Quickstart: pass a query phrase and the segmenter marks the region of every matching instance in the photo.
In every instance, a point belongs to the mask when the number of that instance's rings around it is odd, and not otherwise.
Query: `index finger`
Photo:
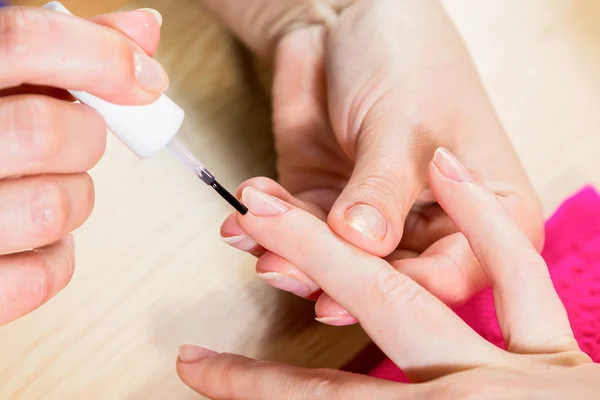
[[[440,301],[408,277],[398,272],[386,262],[351,245],[336,235],[327,224],[308,213],[283,202],[252,187],[246,187],[243,192],[243,199],[250,212],[245,216],[237,216],[241,227],[262,246],[288,260],[309,276],[326,292],[357,318],[370,336],[393,361],[414,379],[427,380],[454,371],[494,361],[503,356],[502,352],[481,338]]]
[[[58,12],[42,9],[22,7],[0,8],[0,89],[27,84],[49,86],[88,92],[112,103],[128,105],[135,104],[148,104],[156,100],[167,87],[168,79],[163,68],[130,39],[114,30],[91,22]],[[148,30],[159,30],[158,24],[149,25]]]

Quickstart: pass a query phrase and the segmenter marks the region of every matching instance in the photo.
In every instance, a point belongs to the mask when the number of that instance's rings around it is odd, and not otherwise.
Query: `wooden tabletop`
[[[231,209],[165,151],[150,160],[140,161],[110,135],[106,156],[92,172],[97,192],[96,209],[88,222],[76,232],[77,270],[69,287],[39,311],[0,329],[0,399],[188,399],[198,398],[179,382],[174,367],[178,344],[185,342],[197,343],[219,350],[313,367],[338,367],[353,357],[368,341],[359,328],[328,328],[313,322],[312,304],[268,287],[255,276],[252,258],[234,251],[220,241],[218,231],[221,222]],[[562,199],[586,183],[600,184],[600,29],[600,7],[595,0],[547,1],[448,0],[444,2],[470,47],[494,103],[549,214]],[[188,112],[181,136],[199,158],[232,190],[247,177],[273,174],[273,155],[270,129],[268,93],[253,72],[252,60],[224,30],[209,18],[195,0],[150,0],[128,2],[124,8],[154,7],[164,15],[163,38],[157,57],[170,73],[172,84],[168,94]],[[123,6],[123,1],[63,1],[76,14],[86,16]],[[43,1],[21,1],[35,6]]]

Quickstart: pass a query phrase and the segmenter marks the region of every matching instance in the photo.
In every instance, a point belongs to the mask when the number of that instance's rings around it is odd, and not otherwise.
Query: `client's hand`
[[[247,216],[237,218],[241,227],[268,251],[260,259],[259,264],[291,263],[301,270],[354,315],[375,342],[414,381],[422,384],[406,385],[330,370],[311,370],[253,360],[240,356],[216,353],[196,346],[182,346],[177,364],[178,373],[184,382],[203,395],[216,399],[346,399],[351,398],[438,399],[532,399],[596,399],[600,397],[600,366],[591,363],[589,358],[578,349],[565,310],[554,289],[545,263],[493,192],[475,178],[448,152],[439,149],[429,167],[429,183],[440,204],[467,239],[493,286],[499,322],[507,345],[507,351],[501,350],[480,337],[436,297],[388,263],[351,245],[333,232],[327,224],[297,207],[250,187],[244,189],[243,198],[250,211]],[[419,260],[406,260],[399,263],[407,266]],[[435,267],[436,259],[429,259],[430,267]]]
[[[0,10],[0,326],[33,311],[66,286],[73,274],[74,258],[73,240],[69,234],[87,219],[94,205],[93,183],[86,171],[92,168],[103,154],[106,140],[106,124],[102,117],[89,107],[75,103],[64,89],[83,90],[117,104],[146,104],[155,101],[167,86],[168,80],[160,65],[151,58],[159,43],[160,16],[152,11],[137,11],[105,15],[86,20],[43,9],[8,7]]]
[[[479,179],[485,182],[507,208],[538,249],[543,241],[543,217],[535,195],[502,127],[491,106],[467,51],[454,27],[437,0],[337,1],[343,9],[328,25],[300,24],[280,40],[276,48],[273,93],[273,115],[280,184],[301,202],[295,204],[328,222],[334,232],[356,246],[374,255],[391,257],[391,261],[423,253],[422,264],[411,277],[443,301],[454,305],[465,301],[489,283],[464,239],[455,233],[457,228],[434,200],[427,185],[427,166],[436,147],[445,147],[456,153]],[[232,222],[222,230],[226,241],[238,248],[260,254],[260,249]],[[353,322],[346,311],[325,295],[318,300],[319,316],[345,319],[328,322],[338,324]],[[288,263],[276,266],[274,260],[271,272],[286,276],[300,274]],[[310,291],[302,294],[315,299],[320,294]],[[275,195],[281,194],[263,186],[258,187]],[[262,275],[273,284],[275,275]],[[250,180],[249,185],[260,186],[260,182]]]

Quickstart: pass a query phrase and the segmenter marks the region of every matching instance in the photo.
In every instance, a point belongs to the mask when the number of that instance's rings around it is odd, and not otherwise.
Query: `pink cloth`
[[[583,351],[590,355],[595,362],[600,362],[600,196],[592,187],[586,187],[574,196],[566,200],[554,215],[546,222],[546,244],[542,254],[548,265],[556,289],[566,308],[576,337]],[[465,305],[456,309],[457,314],[485,339],[502,348],[504,344],[495,313],[491,289],[478,295]],[[398,382],[408,382],[406,376],[388,359],[372,370],[369,375]]]

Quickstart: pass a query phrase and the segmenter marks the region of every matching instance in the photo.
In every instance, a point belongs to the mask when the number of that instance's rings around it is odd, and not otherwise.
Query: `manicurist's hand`
[[[481,338],[441,301],[391,264],[352,245],[335,233],[325,222],[296,206],[251,187],[244,188],[243,198],[251,213],[245,216],[236,216],[239,225],[266,250],[258,262],[268,269],[271,263],[291,263],[322,288],[355,317],[378,346],[417,384],[406,385],[330,370],[312,370],[259,361],[194,346],[182,346],[177,364],[178,373],[183,381],[199,393],[213,399],[492,399],[596,399],[600,397],[600,366],[594,364],[579,349],[570,327],[565,310],[554,289],[545,263],[496,195],[480,180],[475,178],[447,151],[439,149],[428,168],[429,184],[440,205],[467,240],[493,286],[497,313],[508,351],[503,351]],[[438,259],[424,257],[402,261],[408,269],[412,263],[435,269]]]
[[[42,9],[10,7],[0,9],[0,326],[34,310],[66,286],[73,274],[74,256],[73,238],[69,234],[87,219],[94,205],[93,183],[86,171],[93,167],[105,151],[106,126],[102,117],[85,105],[75,104],[64,89],[87,91],[113,103],[132,105],[152,103],[165,89],[169,81],[161,66],[151,58],[159,43],[160,15],[151,10],[109,14],[86,20]]]
[[[453,25],[437,0],[356,0],[352,1],[248,0],[248,7],[261,3],[254,12],[259,18],[242,18],[234,28],[250,47],[262,54],[272,54],[275,76],[273,84],[273,115],[279,182],[296,200],[286,199],[327,222],[336,234],[371,254],[387,258],[396,266],[403,258],[419,255],[421,264],[402,271],[445,302],[454,305],[462,303],[490,283],[468,245],[444,210],[435,202],[427,183],[427,165],[437,147],[446,147],[455,153],[475,175],[486,184],[517,221],[529,239],[539,250],[543,241],[543,217],[536,197],[512,147],[487,97],[468,53]],[[261,276],[270,284],[318,301],[317,312],[324,322],[340,325],[357,321],[312,281],[292,288],[288,280],[301,274],[292,263],[272,264]],[[233,219],[223,226],[222,235],[233,247],[259,255],[262,250]],[[245,183],[277,196],[285,196],[280,190],[260,178]],[[222,18],[233,26],[235,10],[222,8]],[[220,9],[214,0],[202,0]],[[260,29],[260,22],[271,28]]]

